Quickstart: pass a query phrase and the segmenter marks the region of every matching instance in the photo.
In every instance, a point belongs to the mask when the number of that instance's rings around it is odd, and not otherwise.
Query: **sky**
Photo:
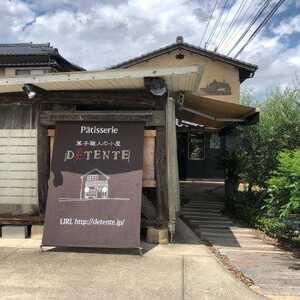
[[[217,51],[223,54],[227,54],[243,31],[247,28],[249,21],[263,0],[218,0],[213,16],[206,31],[211,11],[216,1],[208,0],[43,0],[0,0],[0,43],[13,43],[24,42],[43,43],[50,42],[68,60],[89,70],[102,69],[175,42],[176,36],[182,35],[185,42],[198,46],[203,46],[208,41],[207,48],[213,51],[220,41],[224,40]],[[254,78],[246,81],[242,84],[242,92],[250,91],[259,100],[264,99],[275,87],[284,88],[295,84],[295,78],[300,77],[300,0],[286,0],[277,13],[263,30],[248,46],[237,59],[258,65],[259,69]],[[245,6],[239,18],[230,31],[225,31],[243,1]],[[215,25],[216,29],[214,35],[209,37]],[[251,35],[253,28],[246,37]]]

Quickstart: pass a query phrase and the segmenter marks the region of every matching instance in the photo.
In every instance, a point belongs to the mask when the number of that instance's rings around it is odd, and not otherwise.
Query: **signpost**
[[[57,122],[53,152],[43,239],[42,246],[98,247],[121,248],[140,248],[140,223],[142,186],[144,123],[114,122]]]

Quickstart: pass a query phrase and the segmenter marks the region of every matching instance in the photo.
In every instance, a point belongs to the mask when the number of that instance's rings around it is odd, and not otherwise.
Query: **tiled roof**
[[[17,43],[13,44],[0,44],[0,55],[52,55],[56,55],[58,54],[58,50],[49,45],[51,44],[49,43],[42,44],[24,43]]]
[[[244,62],[219,53],[198,47],[192,45],[184,42],[177,42],[153,51],[134,58],[110,67],[110,69],[122,68],[126,68],[142,62],[164,54],[172,51],[179,50],[179,49],[189,51],[199,55],[205,56],[213,59],[219,61],[235,66],[240,69],[240,80],[242,81],[248,78],[253,76],[255,72],[258,68],[256,65]]]
[[[60,55],[57,48],[50,46],[50,43],[37,44],[31,43],[15,43],[11,44],[0,44],[0,66],[14,66],[27,65],[25,66],[34,65],[55,65],[59,70],[64,71],[80,71],[84,69],[79,66],[73,64]]]

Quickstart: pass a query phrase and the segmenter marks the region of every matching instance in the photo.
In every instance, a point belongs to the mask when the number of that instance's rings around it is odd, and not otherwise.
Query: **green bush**
[[[256,227],[266,233],[270,236],[281,239],[283,238],[290,239],[295,236],[294,232],[295,232],[293,228],[287,224],[286,224],[275,218],[259,217],[258,217],[255,222]]]
[[[236,144],[241,146],[236,150],[239,161],[238,165],[243,166],[239,173],[239,177],[251,186],[258,186],[266,189],[268,181],[273,174],[278,165],[277,155],[284,150],[293,150],[300,147],[300,92],[296,89],[287,89],[284,91],[276,90],[263,102],[258,103],[249,99],[249,96],[241,99],[244,104],[255,106],[260,109],[260,120],[258,124],[250,126],[244,126],[236,128],[240,141]]]
[[[256,227],[256,220],[258,216],[263,215],[263,199],[264,201],[263,193],[259,192],[237,192],[231,198],[227,198],[226,205],[226,210],[231,214],[237,218],[252,226]]]
[[[269,216],[279,218],[277,219],[283,220],[288,219],[292,215],[300,215],[300,149],[292,151],[284,151],[279,153],[278,158],[278,167],[273,173],[272,177],[267,181],[269,196],[266,202],[266,206]]]
[[[265,102],[255,103],[248,97],[241,100],[243,104],[259,107],[260,111],[260,123],[250,126],[241,126],[236,128],[234,135],[239,137],[234,152],[229,154],[224,161],[229,186],[236,187],[235,181],[242,181],[249,184],[248,192],[239,192],[228,189],[226,209],[231,213],[249,224],[262,230],[273,237],[288,239],[295,242],[295,236],[299,235],[300,217],[300,90],[296,89],[276,90],[267,98]],[[300,243],[297,237],[295,244]]]

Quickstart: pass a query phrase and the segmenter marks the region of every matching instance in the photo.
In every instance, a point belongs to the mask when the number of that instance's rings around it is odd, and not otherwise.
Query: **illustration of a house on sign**
[[[81,176],[81,188],[80,199],[83,200],[104,199],[108,198],[108,187],[109,187],[108,183],[109,177],[99,170],[98,169],[94,169]]]

